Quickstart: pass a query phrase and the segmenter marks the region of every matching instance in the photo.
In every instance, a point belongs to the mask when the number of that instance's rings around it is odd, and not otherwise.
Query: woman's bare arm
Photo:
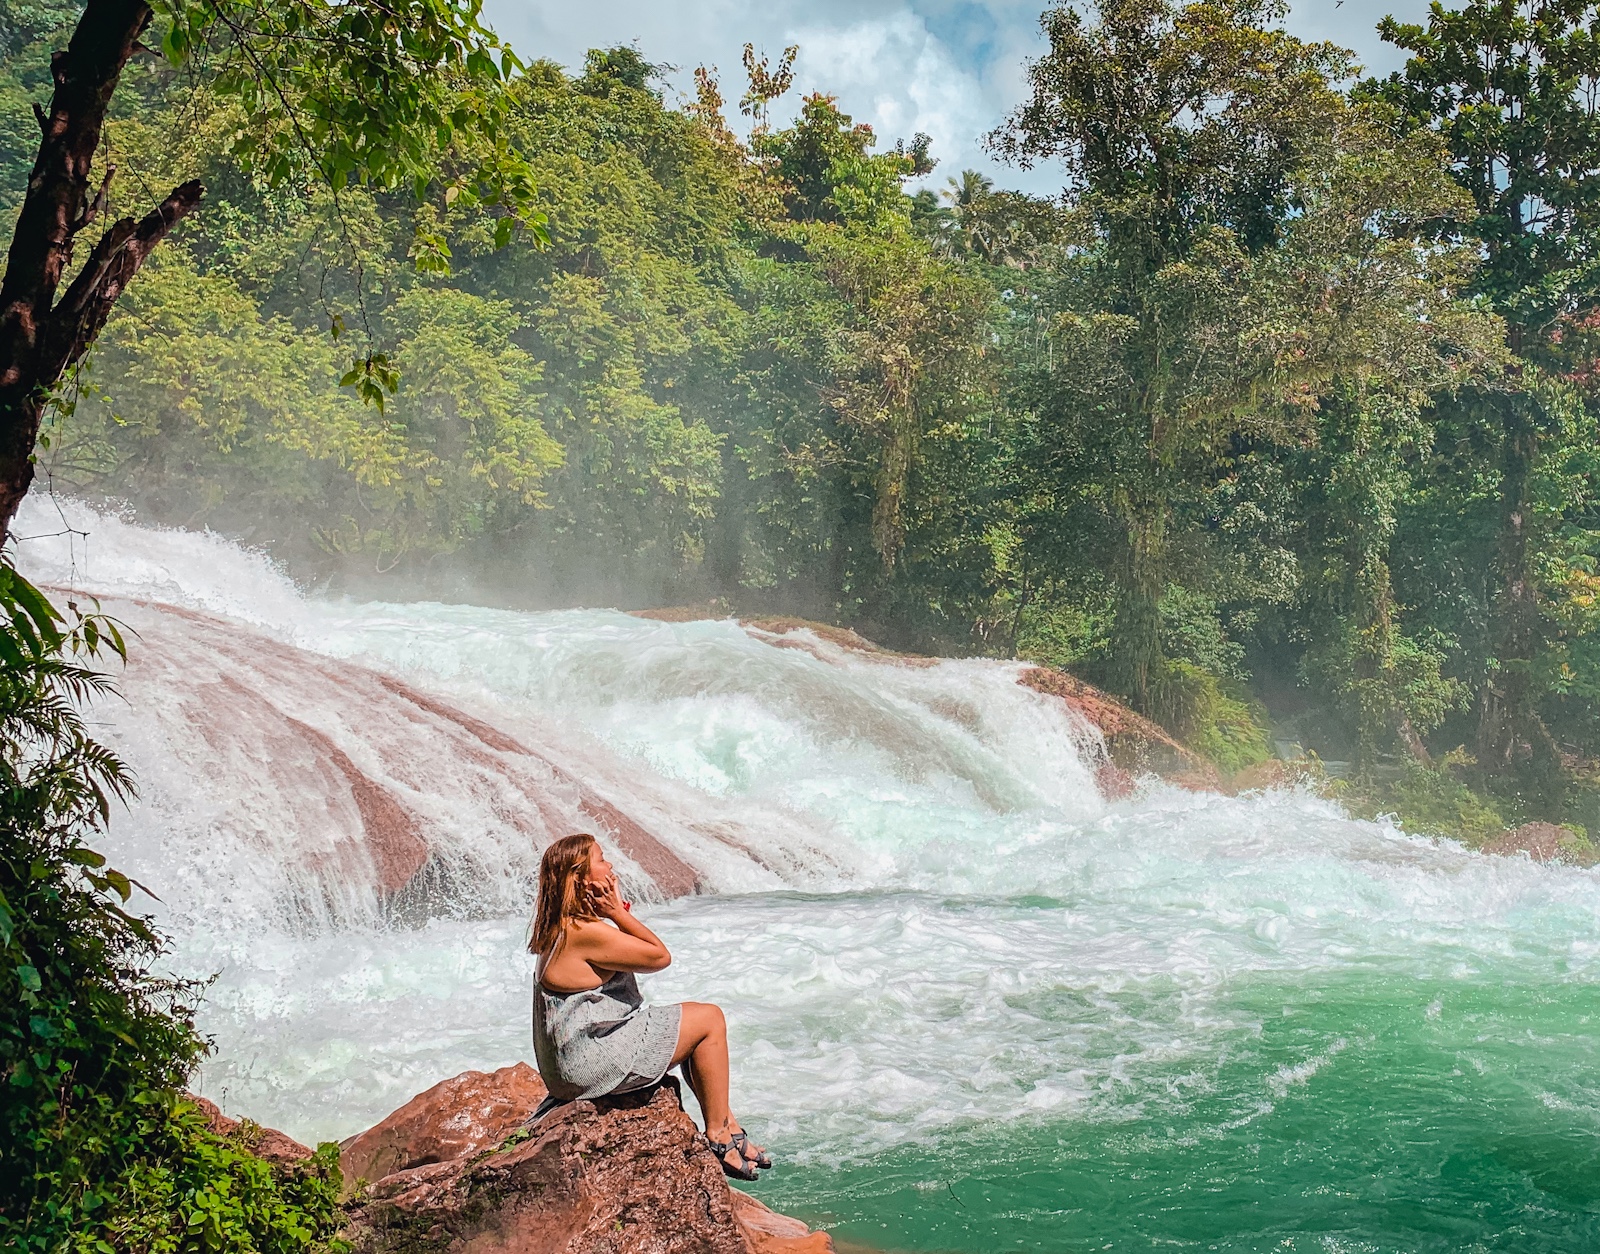
[[[568,952],[597,968],[614,971],[648,972],[659,971],[670,965],[671,955],[667,948],[653,932],[623,907],[614,877],[604,888],[595,891],[590,904],[603,920],[575,926],[570,933]]]

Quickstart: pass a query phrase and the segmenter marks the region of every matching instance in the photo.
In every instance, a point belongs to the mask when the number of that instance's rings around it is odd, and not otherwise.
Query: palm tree
[[[947,188],[942,194],[951,207],[962,245],[966,251],[992,263],[995,259],[997,240],[995,229],[986,212],[993,195],[993,180],[979,171],[969,169],[947,180]]]

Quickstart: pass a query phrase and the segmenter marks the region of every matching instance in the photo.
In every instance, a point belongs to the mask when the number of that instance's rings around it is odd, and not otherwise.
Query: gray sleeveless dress
[[[552,991],[542,984],[542,961],[536,975],[533,1002],[533,1035],[537,1066],[552,1099],[560,1102],[633,1091],[659,1082],[671,1065],[678,1038],[682,1009],[680,1004],[645,1006],[633,972],[618,972],[596,989],[573,992]]]

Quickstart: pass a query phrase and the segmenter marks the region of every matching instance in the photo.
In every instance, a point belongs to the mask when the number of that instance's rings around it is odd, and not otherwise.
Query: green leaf
[[[104,866],[106,861],[104,856],[86,847],[79,846],[67,850],[63,855],[67,861],[80,866],[98,868]]]
[[[0,621],[0,660],[10,667],[19,671],[25,669],[28,663],[13,634],[6,629],[4,623]]]
[[[14,574],[9,592],[43,633],[50,631],[56,623],[64,622],[63,617],[42,593],[23,577]]]
[[[186,58],[189,48],[188,33],[178,21],[174,20],[169,26],[162,39],[162,50],[168,61],[175,66],[181,65]]]
[[[16,973],[20,984],[26,990],[37,993],[42,990],[42,982],[36,967],[25,964],[17,966]]]

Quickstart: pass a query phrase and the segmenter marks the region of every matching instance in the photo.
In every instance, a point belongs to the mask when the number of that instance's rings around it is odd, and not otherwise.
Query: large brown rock
[[[736,1189],[730,1189],[735,1221],[741,1229],[751,1254],[832,1254],[834,1248],[830,1237],[825,1233],[812,1231],[800,1221],[773,1211],[758,1200]]]
[[[487,1139],[504,1126],[513,1093],[534,1094],[516,1067],[493,1073],[469,1073],[428,1090],[374,1129],[346,1143],[346,1150],[405,1160],[460,1144],[460,1156],[395,1170],[354,1199],[344,1236],[356,1254],[832,1254],[831,1239],[731,1189],[695,1125],[682,1108],[675,1080],[649,1093],[570,1103],[550,1113],[530,1130],[509,1135],[489,1149]],[[463,1098],[473,1113],[452,1133],[449,1104]]]
[[[253,1154],[277,1166],[292,1166],[312,1157],[314,1151],[277,1130],[257,1125],[250,1121],[233,1119],[223,1114],[218,1106],[207,1099],[191,1093],[185,1095],[187,1100],[195,1105],[206,1118],[210,1131],[218,1135],[237,1138]]]
[[[1133,774],[1153,773],[1189,789],[1204,791],[1220,790],[1221,781],[1214,766],[1172,737],[1164,728],[1079,678],[1051,667],[1031,666],[1020,673],[1017,680],[1026,687],[1060,700],[1100,731],[1110,760],[1098,764],[1097,781],[1103,793],[1114,798],[1131,790]]]
[[[375,1126],[340,1143],[341,1168],[348,1188],[360,1180],[377,1181],[394,1173],[429,1164],[449,1161],[497,1147],[512,1134],[546,1096],[546,1089],[535,1069],[523,1062],[491,1072],[469,1071],[440,1083],[411,1099]]]

